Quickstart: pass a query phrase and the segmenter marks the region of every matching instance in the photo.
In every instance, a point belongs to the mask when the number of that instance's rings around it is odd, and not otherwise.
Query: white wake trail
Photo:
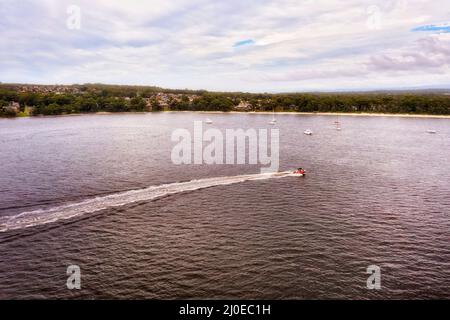
[[[101,196],[78,202],[71,203],[48,209],[42,209],[25,212],[11,216],[0,217],[0,232],[25,228],[54,222],[60,220],[70,219],[76,217],[106,209],[118,207],[137,202],[153,200],[167,195],[196,190],[223,185],[228,185],[253,180],[261,180],[291,176],[291,172],[280,172],[276,173],[269,173],[209,178],[177,183],[173,183],[156,186],[151,186],[146,188],[117,193],[105,196]]]

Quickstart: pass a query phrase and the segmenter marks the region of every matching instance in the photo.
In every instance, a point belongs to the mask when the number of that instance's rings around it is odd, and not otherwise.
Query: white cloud
[[[448,21],[447,1],[405,0],[347,0],[282,0],[242,1],[234,0],[221,2],[210,0],[143,0],[121,1],[99,0],[62,0],[22,1],[2,0],[0,7],[0,47],[0,81],[7,82],[70,83],[95,82],[143,84],[187,88],[203,88],[215,90],[270,91],[355,89],[450,85],[448,36],[422,32],[411,32],[415,27]],[[80,5],[82,16],[80,31],[66,29],[67,5]],[[252,45],[235,47],[235,43],[249,39],[253,41]],[[373,21],[380,23],[374,28],[370,28]]]

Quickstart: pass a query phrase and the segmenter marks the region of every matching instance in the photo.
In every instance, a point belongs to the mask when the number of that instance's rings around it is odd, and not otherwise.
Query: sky
[[[218,91],[274,92],[360,90],[418,88],[450,88],[450,1],[446,0],[256,0],[146,0],[0,0],[0,81],[4,83],[30,83],[53,84],[94,83],[149,85],[172,88],[204,89]]]

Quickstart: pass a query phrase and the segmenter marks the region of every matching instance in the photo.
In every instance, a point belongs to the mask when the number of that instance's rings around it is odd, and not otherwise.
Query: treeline
[[[249,106],[247,111],[267,111],[304,112],[316,112],[371,113],[391,113],[450,115],[450,96],[444,95],[428,94],[424,95],[414,94],[379,94],[375,95],[369,94],[365,95],[359,94],[298,94],[266,95],[232,94],[224,96],[219,94],[204,94],[201,99],[195,100],[190,104],[186,102],[180,103],[174,102],[172,108],[178,110],[217,110],[226,111],[235,108],[241,101],[245,101]]]
[[[202,92],[199,97],[190,102],[186,95],[182,95],[180,99],[170,101],[169,106],[171,110],[195,111],[226,111],[237,110],[237,106],[244,101],[248,106],[245,111],[258,111],[311,112],[332,112],[355,113],[394,113],[415,114],[450,115],[450,95],[431,93],[378,93],[318,94],[259,94],[237,93],[214,93]]]
[[[41,115],[53,115],[77,113],[102,112],[113,112],[177,110],[206,111],[229,111],[234,110],[257,111],[318,112],[358,112],[450,115],[450,96],[440,92],[430,93],[417,92],[399,93],[345,93],[340,94],[322,93],[268,94],[229,93],[183,90],[171,90],[154,87],[126,86],[114,86],[89,84],[85,85],[64,86],[64,92],[53,92],[49,88],[44,89],[51,92],[41,92],[19,91],[18,86],[6,85],[0,85],[0,116],[16,116],[20,114]]]
[[[450,114],[450,96],[439,94],[372,94],[368,93],[366,94],[307,94],[277,95],[270,98],[262,99],[259,109],[265,111],[274,110],[305,112],[349,112],[386,113],[425,114],[447,115]]]
[[[0,90],[0,115],[12,116],[11,102],[18,102],[20,106],[18,112],[24,112],[28,106],[32,111],[32,115],[55,115],[77,113],[82,113],[106,111],[111,112],[144,111],[146,103],[142,98],[136,97],[128,100],[120,97],[105,97],[89,94],[85,95],[65,94],[20,93]]]

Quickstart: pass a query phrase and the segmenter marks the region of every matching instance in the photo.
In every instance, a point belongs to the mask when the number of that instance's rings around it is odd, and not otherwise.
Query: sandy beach
[[[301,115],[312,116],[316,115],[321,116],[344,116],[367,117],[393,117],[416,118],[429,118],[446,119],[450,119],[450,115],[436,115],[414,114],[397,114],[375,113],[338,113],[316,112],[275,112],[276,114],[287,115]],[[174,113],[193,113],[216,114],[228,113],[232,114],[234,113],[254,115],[271,115],[273,112],[251,112],[231,111],[227,112],[217,111],[177,111],[173,110],[171,111],[159,111],[157,112]],[[109,112],[101,111],[103,112],[87,113],[79,113],[56,115],[45,115],[47,116],[40,115],[35,117],[51,117],[72,116],[76,116],[88,114],[102,115],[123,114],[146,114],[152,112]],[[19,117],[21,118],[34,117],[32,116],[27,115]]]

